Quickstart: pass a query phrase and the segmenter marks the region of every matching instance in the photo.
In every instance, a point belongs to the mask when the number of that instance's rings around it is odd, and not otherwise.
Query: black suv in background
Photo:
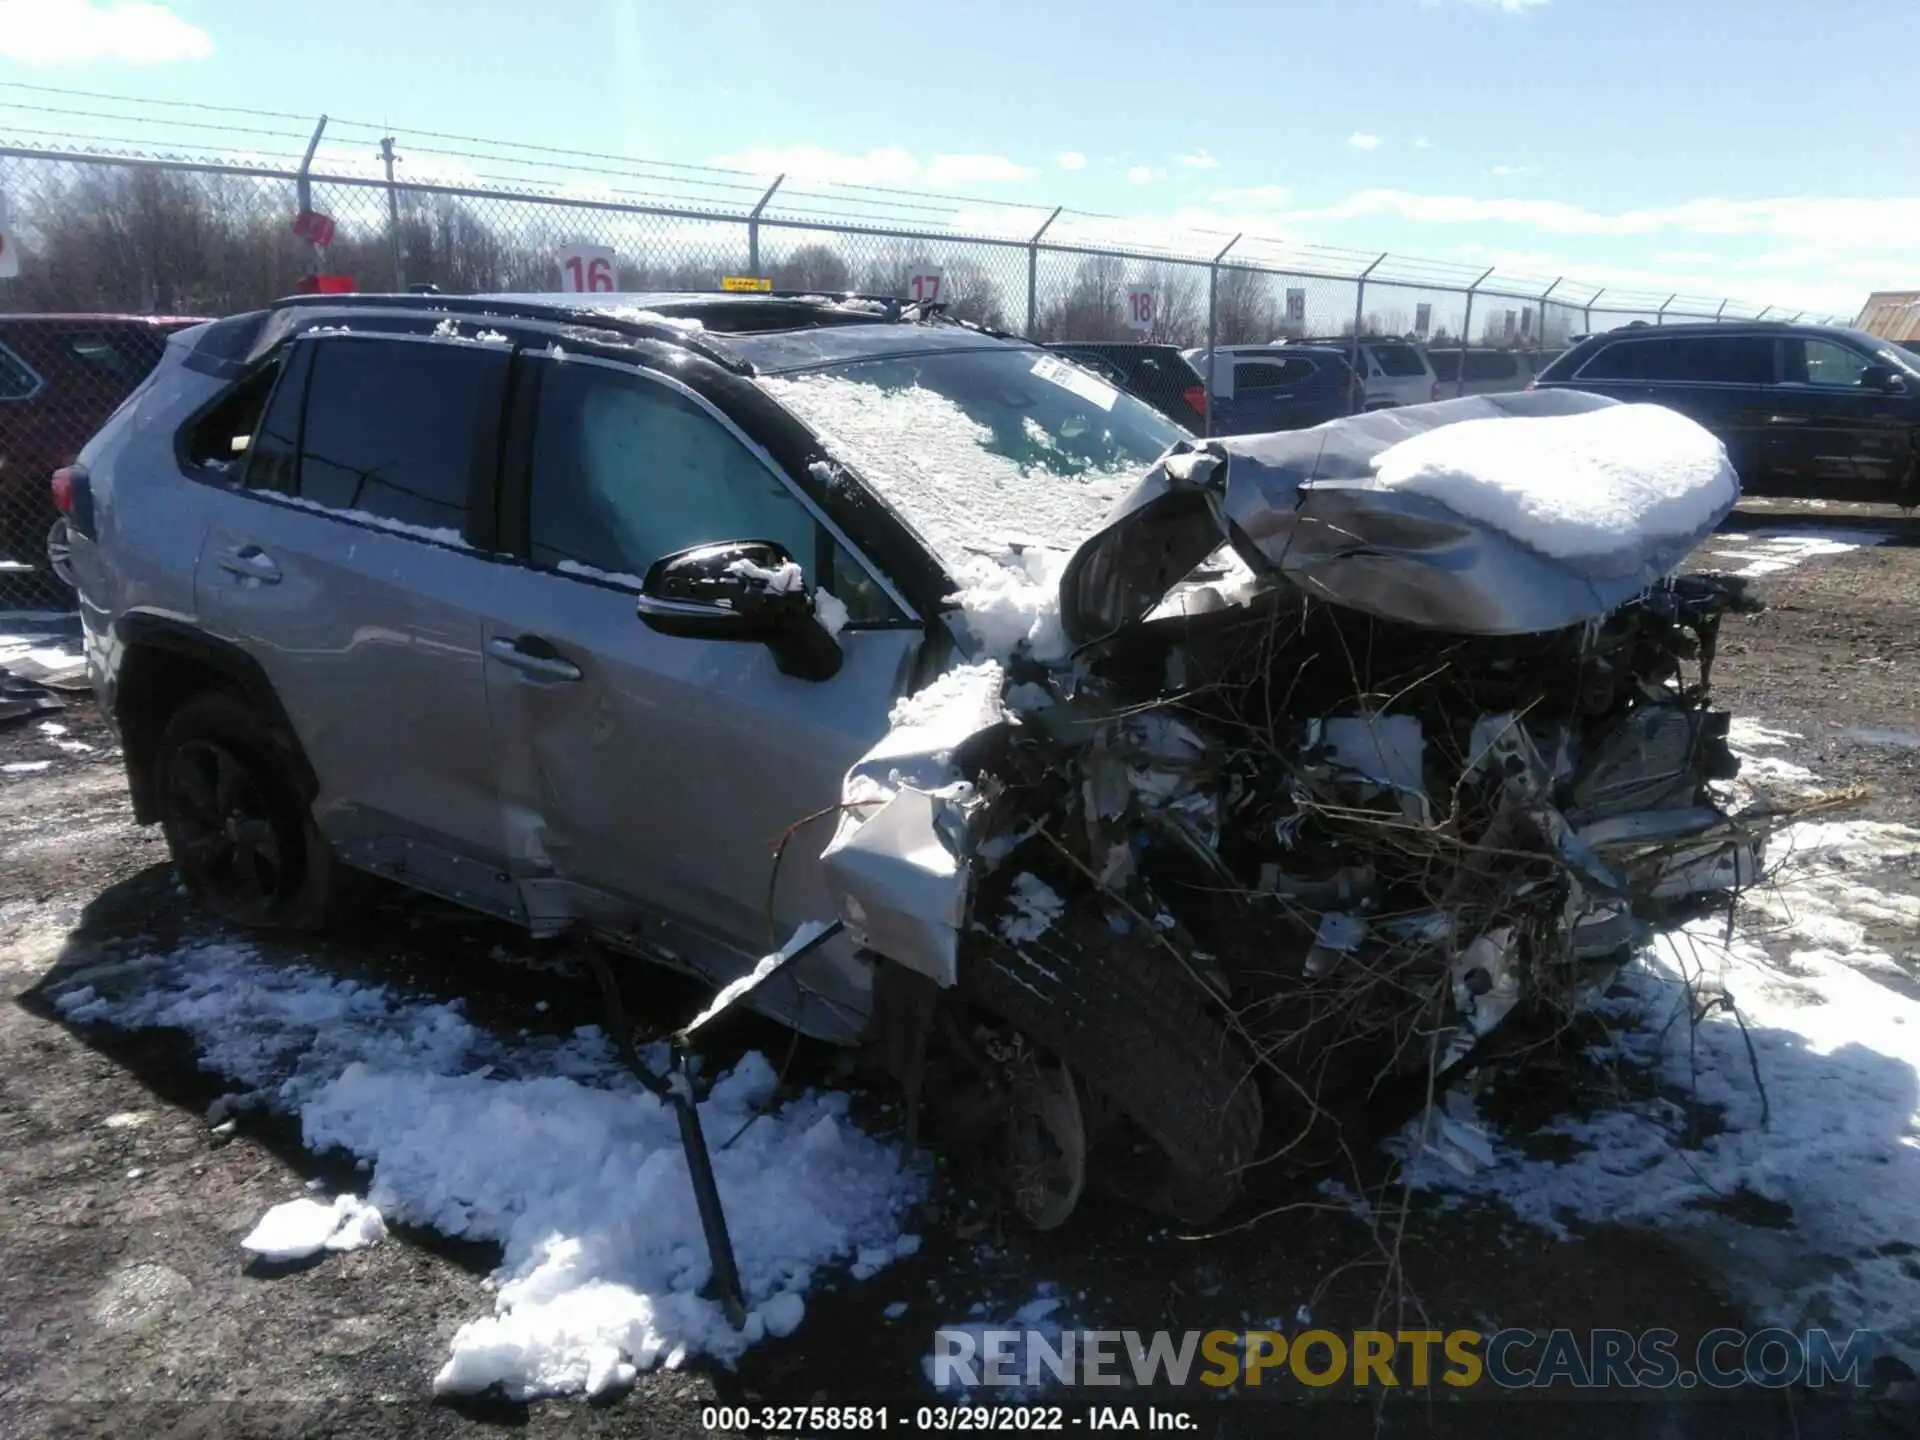
[[[1920,505],[1920,357],[1895,344],[1852,329],[1782,323],[1741,323],[1627,327],[1587,338],[1549,364],[1534,383],[1537,388],[1571,388],[1625,400],[1659,403],[1689,415],[1724,441],[1747,494]]]
[[[1111,384],[1147,404],[1183,428],[1198,433],[1206,418],[1206,399],[1201,376],[1174,345],[1139,342],[1055,342],[1046,347],[1103,377]]]

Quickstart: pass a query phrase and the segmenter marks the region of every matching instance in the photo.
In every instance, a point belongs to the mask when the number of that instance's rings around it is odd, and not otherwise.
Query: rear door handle
[[[573,682],[583,678],[579,667],[554,650],[552,646],[536,637],[507,638],[497,636],[488,642],[488,653],[494,659],[523,673],[550,681]]]
[[[1768,425],[1802,425],[1807,423],[1809,417],[1799,414],[1769,413],[1766,418]]]
[[[246,545],[225,552],[217,559],[220,568],[240,577],[266,584],[278,583],[282,577],[282,572],[272,557],[256,546]]]

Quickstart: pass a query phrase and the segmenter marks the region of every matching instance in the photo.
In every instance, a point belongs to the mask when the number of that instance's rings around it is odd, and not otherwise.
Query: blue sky
[[[409,127],[1098,210],[1157,226],[1205,226],[1545,275],[1574,274],[1618,288],[1742,296],[1801,309],[1852,310],[1868,288],[1920,285],[1920,180],[1911,135],[1920,4],[1846,0],[1326,0],[1175,7],[1149,0],[892,0],[460,0],[166,0],[0,0],[0,81],[339,116]],[[0,108],[0,137],[26,118]]]

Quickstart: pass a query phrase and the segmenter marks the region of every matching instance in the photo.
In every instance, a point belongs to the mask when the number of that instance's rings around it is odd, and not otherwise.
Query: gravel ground
[[[510,1427],[536,1434],[700,1434],[703,1402],[928,1400],[918,1378],[932,1329],[981,1303],[1012,1308],[1044,1278],[1070,1297],[1071,1322],[1153,1330],[1291,1323],[1300,1306],[1332,1330],[1369,1326],[1382,1312],[1383,1251],[1367,1224],[1311,1193],[1265,1197],[1252,1209],[1293,1207],[1211,1240],[1183,1239],[1132,1214],[1091,1205],[1063,1235],[1006,1233],[943,1182],[920,1224],[929,1244],[871,1281],[820,1286],[798,1333],[753,1350],[736,1373],[700,1366],[651,1373],[615,1401],[434,1403],[428,1387],[457,1325],[490,1310],[493,1249],[402,1230],[388,1243],[287,1271],[246,1265],[236,1242],[269,1205],[300,1195],[309,1181],[353,1189],[351,1165],[303,1150],[292,1123],[250,1120],[230,1140],[213,1133],[204,1112],[221,1088],[177,1031],[120,1032],[64,1025],[45,997],[66,975],[208,930],[175,888],[157,834],[133,827],[113,739],[86,706],[52,717],[89,750],[57,749],[32,720],[0,730],[0,763],[50,761],[48,768],[0,778],[0,1074],[0,1434],[451,1434]],[[1772,608],[1726,630],[1717,679],[1724,704],[1806,738],[1805,764],[1871,792],[1866,813],[1913,822],[1920,806],[1920,549],[1897,543],[1814,560],[1756,583]],[[1467,1204],[1416,1210],[1399,1251],[1407,1293],[1435,1326],[1671,1327],[1685,1337],[1744,1318],[1701,1262],[1647,1231],[1598,1227],[1564,1243],[1522,1226],[1500,1210]],[[600,1018],[585,981],[505,930],[398,900],[301,955],[319,964],[467,1000],[474,1019],[562,1030]],[[1591,1435],[1791,1433],[1778,1406],[1753,1403],[1730,1419],[1695,1406],[1584,1406],[1576,1428]],[[1335,1401],[1318,1406],[1313,1428],[1335,1419],[1419,1434],[1460,1416],[1400,1406],[1381,1414]],[[1566,1433],[1541,1406],[1469,1406],[1474,1433]],[[786,1053],[782,1034],[746,1016],[726,1022],[724,1044]],[[664,980],[648,992],[661,1021],[685,1018],[697,998]],[[828,1079],[834,1058],[802,1047],[794,1074]],[[1233,1410],[1226,1428],[1271,1434],[1270,1419]],[[1881,938],[1920,974],[1913,936]]]

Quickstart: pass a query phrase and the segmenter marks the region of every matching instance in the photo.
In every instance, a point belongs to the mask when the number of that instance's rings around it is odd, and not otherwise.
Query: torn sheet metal
[[[1226,538],[1254,570],[1283,577],[1310,596],[1382,618],[1459,634],[1498,635],[1552,631],[1606,615],[1669,573],[1733,507],[1738,485],[1709,518],[1682,530],[1650,523],[1611,554],[1555,558],[1496,526],[1466,517],[1440,500],[1379,484],[1375,459],[1412,436],[1468,420],[1580,415],[1620,404],[1604,397],[1557,390],[1472,397],[1357,415],[1302,431],[1211,440],[1201,452],[1222,462],[1213,467],[1176,453],[1155,466],[1104,527],[1080,546],[1062,573],[1062,627],[1075,646],[1098,640],[1148,613]]]

